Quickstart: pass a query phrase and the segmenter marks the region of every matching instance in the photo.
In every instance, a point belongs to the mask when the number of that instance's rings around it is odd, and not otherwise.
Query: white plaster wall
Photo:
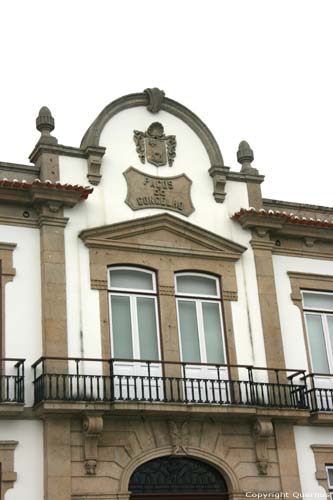
[[[169,213],[224,237],[249,247],[236,267],[239,295],[239,301],[232,303],[236,347],[238,363],[253,363],[260,366],[266,365],[253,253],[249,245],[250,233],[241,229],[239,225],[230,219],[231,215],[240,209],[249,206],[246,183],[228,181],[226,185],[227,198],[223,204],[217,203],[213,196],[213,182],[208,173],[210,166],[208,155],[200,139],[183,121],[163,111],[154,116],[143,107],[126,110],[116,115],[107,123],[101,135],[100,145],[107,148],[102,164],[102,179],[100,185],[95,187],[92,195],[73,209],[66,210],[66,215],[70,220],[65,232],[67,285],[68,289],[67,305],[70,312],[68,319],[69,347],[71,355],[79,355],[82,350],[80,343],[80,328],[83,336],[83,351],[85,356],[100,356],[100,326],[98,298],[98,292],[90,290],[89,279],[89,260],[88,251],[77,238],[81,230],[92,227],[106,225],[165,212],[163,209],[147,209],[134,211],[126,204],[127,186],[123,173],[128,167],[132,166],[148,174],[158,176],[175,176],[185,172],[192,181],[191,195],[195,211],[187,218],[175,212]],[[157,120],[163,123],[165,134],[175,134],[177,139],[176,158],[173,167],[156,167],[147,163],[142,165],[137,155],[133,138],[133,129],[145,131],[152,122]],[[87,185],[87,164],[85,160],[67,157],[60,157],[60,180],[64,183]]]
[[[71,217],[65,232],[66,277],[67,291],[67,316],[68,338],[68,349],[70,357],[86,357],[101,358],[101,340],[100,323],[99,294],[97,290],[91,290],[90,283],[89,251],[84,245],[78,237],[79,232],[83,229],[84,225],[82,220],[83,214],[77,210],[65,215]]]
[[[282,332],[283,343],[285,359],[287,368],[304,369],[309,370],[307,361],[301,314],[299,309],[292,301],[290,297],[291,291],[290,280],[287,273],[289,271],[331,275],[333,274],[333,261],[299,258],[287,256],[277,256],[276,254],[273,258],[273,263],[281,328]]]
[[[317,444],[333,444],[333,428],[324,427],[295,426],[294,429],[297,457],[301,483],[303,498],[311,499],[316,498],[326,498],[326,493],[323,487],[321,487],[315,477],[316,468],[314,455],[310,445]]]
[[[16,270],[16,275],[12,281],[5,286],[5,316],[6,320],[5,331],[5,357],[26,358],[25,366],[26,376],[26,405],[31,406],[33,402],[32,375],[31,364],[39,358],[42,354],[41,294],[40,257],[40,241],[38,229],[7,226],[0,226],[0,241],[18,244],[13,253],[13,265]]]
[[[27,420],[23,421],[7,421],[1,420],[0,431],[0,440],[10,440],[19,441],[14,453],[14,470],[17,474],[17,478],[12,489],[8,490],[5,496],[5,500],[43,500],[44,496],[43,491],[43,425],[41,421],[34,420],[34,421]]]

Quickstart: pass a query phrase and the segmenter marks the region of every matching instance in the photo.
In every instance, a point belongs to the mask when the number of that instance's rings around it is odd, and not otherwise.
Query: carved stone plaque
[[[184,174],[172,177],[160,177],[148,175],[130,166],[124,173],[127,183],[128,189],[126,203],[134,210],[139,210],[149,208],[160,208],[177,212],[183,215],[188,216],[195,210],[191,199],[190,192],[192,181]]]

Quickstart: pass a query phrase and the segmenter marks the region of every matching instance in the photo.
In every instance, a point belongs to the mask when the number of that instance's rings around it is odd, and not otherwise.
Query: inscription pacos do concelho
[[[160,177],[148,175],[130,166],[124,173],[127,183],[128,190],[127,194],[126,203],[134,210],[139,210],[147,208],[160,208],[175,211],[184,215],[188,216],[195,210],[191,200],[190,192],[192,181],[184,174],[172,177]]]

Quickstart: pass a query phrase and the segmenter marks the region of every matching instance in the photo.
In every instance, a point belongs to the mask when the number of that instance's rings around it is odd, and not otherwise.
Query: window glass
[[[131,269],[110,269],[109,272],[110,280],[110,284],[111,288],[124,289],[144,290],[149,291],[154,291],[153,281],[153,277],[152,273],[148,272]]]
[[[206,277],[197,275],[180,275],[176,277],[177,281],[177,293],[182,293],[190,295],[218,296],[217,287],[217,282],[215,278]]]
[[[328,480],[329,488],[333,488],[333,467],[329,467],[327,468]]]
[[[201,362],[198,332],[197,322],[196,305],[195,301],[190,301],[178,300],[181,343],[182,347],[182,355],[183,361],[188,362],[190,361],[199,363]]]
[[[327,320],[328,326],[329,336],[331,348],[332,358],[333,356],[333,316],[327,316]]]
[[[304,307],[307,308],[311,308],[329,310],[333,310],[333,294],[324,294],[307,292],[303,292]]]
[[[225,362],[224,357],[224,353],[223,349],[221,325],[220,312],[220,305],[216,302],[203,302],[202,305],[204,330],[207,360],[208,363],[219,363],[223,364]]]
[[[306,320],[309,340],[311,353],[312,363],[312,367],[314,372],[321,373],[329,373],[329,368],[327,355],[326,350],[323,327],[321,315],[310,314],[306,314]]]
[[[130,303],[130,298],[126,296],[111,295],[111,315],[113,339],[113,356],[119,358],[133,358],[132,333]]]
[[[158,352],[157,335],[156,320],[155,299],[150,297],[137,297],[137,312],[139,336],[140,354],[141,359],[158,359]]]

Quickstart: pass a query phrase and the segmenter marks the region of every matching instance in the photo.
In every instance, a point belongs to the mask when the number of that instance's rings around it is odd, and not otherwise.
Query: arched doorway
[[[161,457],[147,462],[138,467],[131,476],[129,484],[129,490],[131,493],[130,500],[221,500],[228,500],[228,490],[226,482],[218,470],[204,462],[186,457],[181,457],[169,456],[167,457]]]

